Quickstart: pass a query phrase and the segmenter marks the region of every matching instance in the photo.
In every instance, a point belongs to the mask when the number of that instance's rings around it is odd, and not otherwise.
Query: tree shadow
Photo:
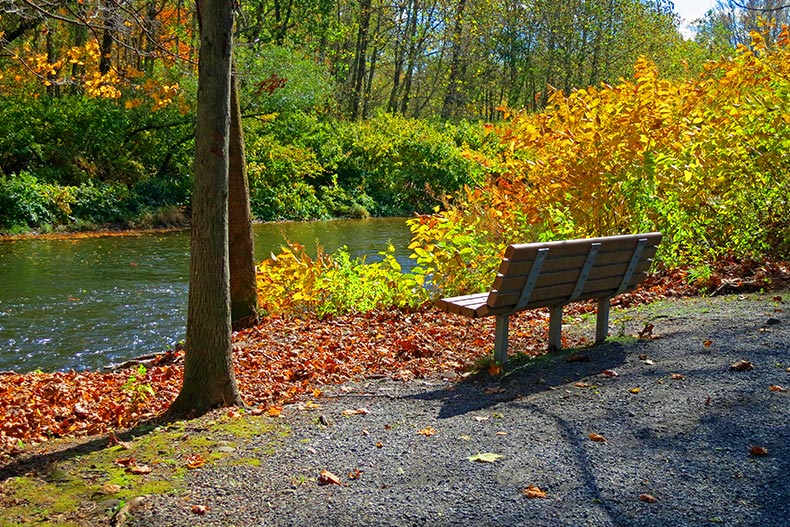
[[[105,434],[89,438],[64,438],[59,442],[45,443],[30,452],[24,452],[9,462],[0,467],[0,484],[10,478],[32,473],[41,474],[46,473],[48,468],[57,464],[80,456],[85,456],[114,446],[119,442],[128,442],[151,433],[161,426],[165,426],[179,419],[165,414],[140,422],[134,427],[122,432]],[[48,451],[41,451],[48,448],[54,448]]]

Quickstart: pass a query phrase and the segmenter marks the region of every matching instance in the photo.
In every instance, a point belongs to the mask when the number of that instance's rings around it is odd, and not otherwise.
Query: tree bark
[[[230,292],[232,327],[236,330],[254,325],[258,319],[257,285],[254,258],[254,250],[248,180],[246,166],[245,147],[236,75],[233,73],[231,81],[231,109],[229,148],[229,189],[228,206],[229,240]]]
[[[230,98],[233,13],[233,3],[226,0],[198,0],[197,4],[200,21],[200,40],[197,115],[195,138],[195,180],[192,201],[192,235],[184,380],[180,393],[169,409],[170,413],[202,412],[216,407],[241,404],[234,375],[232,361],[228,242],[228,160],[230,117]]]

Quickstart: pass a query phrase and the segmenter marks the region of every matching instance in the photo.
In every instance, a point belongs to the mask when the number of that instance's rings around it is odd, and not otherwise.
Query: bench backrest
[[[487,306],[498,312],[509,310],[517,311],[537,307],[550,307],[578,300],[607,298],[632,290],[646,277],[661,238],[661,232],[542,243],[515,244],[508,247],[487,300]]]

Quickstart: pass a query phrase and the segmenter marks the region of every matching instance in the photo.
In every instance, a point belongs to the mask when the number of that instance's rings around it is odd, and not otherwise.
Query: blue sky
[[[703,16],[705,12],[712,8],[716,4],[716,0],[674,0],[675,11],[679,14],[681,18],[688,22],[692,21]]]
[[[681,31],[688,39],[693,33],[688,28],[688,24],[701,17],[716,4],[716,0],[674,0],[675,12],[681,17]]]

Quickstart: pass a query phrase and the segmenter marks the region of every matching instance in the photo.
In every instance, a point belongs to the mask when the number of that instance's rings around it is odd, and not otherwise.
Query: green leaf
[[[504,456],[498,454],[492,453],[481,453],[468,457],[469,461],[478,462],[493,463]]]

